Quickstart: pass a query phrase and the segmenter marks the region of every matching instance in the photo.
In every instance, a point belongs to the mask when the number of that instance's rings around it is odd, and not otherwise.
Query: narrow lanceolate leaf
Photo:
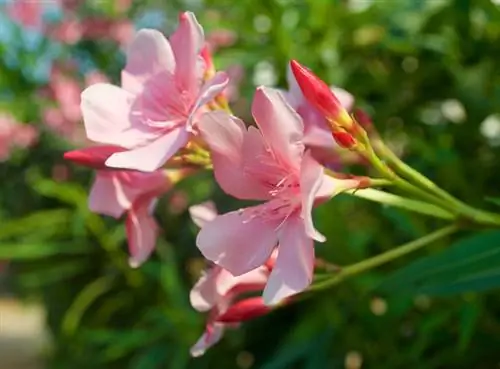
[[[486,197],[485,200],[499,207],[500,207],[500,198],[496,197]]]
[[[500,288],[500,231],[488,231],[473,235],[459,241],[440,253],[422,258],[393,273],[378,288],[389,293],[398,293],[440,295],[449,295],[466,292],[476,292]]]
[[[0,260],[31,260],[59,255],[78,254],[84,254],[90,252],[91,248],[87,245],[74,243],[53,243],[49,242],[31,243],[21,243],[11,242],[9,243],[0,243]]]

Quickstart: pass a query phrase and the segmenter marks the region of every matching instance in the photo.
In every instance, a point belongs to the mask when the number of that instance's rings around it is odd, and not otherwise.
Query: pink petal
[[[210,332],[205,332],[196,343],[190,350],[191,357],[198,357],[203,355],[206,350],[218,342],[222,337],[225,328],[225,324],[219,323],[214,323],[211,327]]]
[[[334,149],[337,145],[334,139],[330,130],[326,126],[323,122],[316,121],[304,119],[308,125],[305,134],[304,141],[305,145],[310,146],[317,147],[321,148]]]
[[[306,103],[306,101],[292,71],[290,64],[288,62],[286,74],[288,86],[289,89],[286,95],[287,100],[294,109],[296,109],[300,106]]]
[[[223,72],[217,72],[214,77],[204,84],[201,90],[197,100],[192,109],[190,117],[188,122],[190,122],[198,109],[212,100],[219,94],[222,92],[227,85],[229,81],[227,74]]]
[[[314,228],[312,217],[312,210],[317,193],[323,182],[324,171],[322,166],[313,158],[309,149],[304,155],[302,162],[301,169],[300,185],[302,200],[301,216],[304,222],[305,230],[306,234],[311,238],[316,240],[319,242],[323,242],[327,239]]]
[[[277,260],[269,278],[269,281],[263,293],[263,297],[265,304],[270,305],[278,304],[286,298],[302,291],[308,287],[312,281],[314,266],[314,246],[312,240],[306,235],[301,219],[294,217],[288,220],[282,230]]]
[[[238,294],[255,290],[261,290],[264,288],[268,278],[268,270],[264,265],[238,276],[235,276],[228,271],[222,268],[217,279],[217,285],[216,283],[217,293],[221,296],[229,296],[233,294]]]
[[[170,44],[175,55],[176,65],[176,77],[181,89],[193,93],[198,89],[198,79],[199,74],[196,67],[199,66],[200,53],[204,43],[204,34],[201,25],[198,23],[194,14],[190,12],[185,12],[180,15],[180,21],[177,29],[170,38]]]
[[[344,108],[348,111],[352,110],[354,103],[355,100],[353,95],[347,91],[343,89],[338,87],[332,86],[331,89]]]
[[[191,217],[193,221],[197,226],[201,228],[208,222],[214,219],[218,215],[217,210],[213,201],[207,201],[200,204],[189,207],[189,212]]]
[[[122,86],[127,90],[131,92],[138,93],[142,90],[144,83],[161,72],[167,72],[172,75],[175,73],[175,59],[170,44],[160,31],[150,29],[143,29],[138,32],[129,47],[127,54],[127,63],[125,68],[122,73]]]
[[[268,189],[261,184],[255,177],[245,171],[243,153],[244,142],[248,134],[244,124],[241,120],[222,111],[215,111],[203,115],[198,124],[198,128],[202,137],[211,149],[211,155],[214,167],[214,174],[217,181],[223,190],[227,193],[239,199],[268,199]],[[256,153],[249,153],[253,157]]]
[[[156,170],[166,163],[179,149],[185,146],[189,138],[189,134],[184,127],[180,127],[173,130],[154,141],[139,148],[123,152],[113,154],[106,162],[106,166],[114,168],[121,168],[132,169],[147,172],[152,172]]]
[[[89,209],[93,212],[118,218],[131,206],[130,193],[129,189],[123,186],[116,173],[110,173],[98,171],[93,185],[90,191],[88,202],[89,202]]]
[[[219,216],[212,221],[208,223],[202,228],[197,237],[197,246],[205,257],[226,269],[234,275],[241,275],[250,271],[264,264],[269,257],[277,241],[276,230],[279,222],[265,221],[259,217],[247,218],[245,211],[251,211],[257,208],[247,208],[243,212],[237,211],[224,214]]]
[[[156,134],[150,130],[144,125],[134,120],[130,115],[132,105],[134,101],[134,95],[116,86],[108,84],[99,83],[90,86],[84,90],[81,96],[81,107],[87,136],[90,140],[104,144],[116,145],[128,148],[139,145],[155,137]]]
[[[218,266],[213,266],[208,272],[204,273],[190,291],[190,302],[194,309],[201,312],[207,311],[216,305],[221,296],[217,290],[217,282],[221,273],[224,269]]]
[[[277,157],[279,161],[296,169],[298,168],[304,148],[302,141],[304,128],[301,118],[287,103],[282,95],[277,91],[273,89],[264,87],[259,87],[255,94],[252,106],[252,114],[263,135],[265,141]]]
[[[155,198],[150,196],[145,196],[136,201],[129,212],[126,221],[126,231],[128,240],[130,256],[129,263],[131,267],[135,268],[139,267],[142,263],[148,259],[154,249],[159,231],[158,225],[150,213],[152,211],[151,207],[154,203]]]

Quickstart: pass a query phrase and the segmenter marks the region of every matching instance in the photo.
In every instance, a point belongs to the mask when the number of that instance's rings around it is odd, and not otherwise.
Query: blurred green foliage
[[[191,205],[213,197],[221,212],[237,207],[237,203],[223,195],[207,172],[183,182],[158,205],[158,219],[165,230],[154,257],[137,271],[128,267],[123,224],[88,212],[86,201],[91,175],[89,170],[70,167],[70,182],[52,179],[53,166],[62,164],[62,153],[70,145],[44,131],[39,143],[31,152],[20,153],[1,165],[2,190],[0,194],[0,258],[10,260],[11,286],[20,296],[44,303],[54,346],[47,352],[48,368],[105,369],[215,368],[302,369],[344,368],[358,352],[365,368],[463,368],[492,369],[500,363],[500,299],[497,291],[471,286],[450,291],[446,284],[456,284],[457,274],[468,279],[489,265],[488,288],[500,286],[498,251],[500,236],[498,232],[472,236],[449,248],[451,238],[434,244],[417,256],[436,255],[410,265],[411,257],[350,280],[327,291],[227,332],[224,339],[202,358],[190,359],[189,348],[204,330],[204,318],[190,307],[187,295],[200,270],[201,257],[195,246],[196,228],[185,211],[173,212],[171,198],[184,193]],[[327,81],[355,94],[358,105],[370,113],[379,131],[390,142],[404,147],[404,160],[456,195],[472,204],[498,211],[497,205],[484,197],[500,197],[500,147],[480,133],[480,125],[489,115],[500,112],[500,8],[489,0],[400,0],[388,1],[294,0],[220,0],[159,2],[135,1],[128,16],[142,26],[141,16],[147,9],[159,12],[165,20],[162,28],[168,33],[174,29],[178,9],[193,10],[208,32],[223,28],[236,32],[236,44],[218,51],[214,60],[220,69],[239,64],[245,69],[240,100],[233,105],[237,114],[249,120],[249,107],[259,70],[265,70],[278,86],[286,87],[286,63],[291,57],[310,67]],[[316,247],[318,255],[339,265],[357,262],[438,228],[441,222],[341,195],[315,211],[316,224],[329,241]],[[19,30],[11,38],[0,41],[0,108],[9,110],[23,121],[41,122],[41,101],[35,92],[47,82],[33,75],[35,66],[51,47],[45,39],[35,47],[27,47]],[[115,44],[104,41],[86,41],[58,49],[57,58],[81,62],[82,73],[91,64],[117,81],[124,57]],[[104,2],[90,2],[88,11],[113,13]],[[458,117],[447,110],[451,103],[463,107]],[[397,267],[405,268],[384,280]],[[352,9],[353,4],[366,5],[364,9]]]

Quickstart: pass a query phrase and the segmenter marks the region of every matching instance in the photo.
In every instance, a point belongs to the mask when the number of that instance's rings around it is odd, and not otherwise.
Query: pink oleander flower
[[[43,111],[44,123],[57,133],[74,142],[83,142],[81,123],[82,116],[80,108],[80,94],[81,88],[79,82],[70,76],[73,67],[70,65],[57,65],[52,68],[49,84],[45,95],[57,104],[47,108]]]
[[[114,153],[124,150],[120,147],[104,146],[98,146],[68,152],[64,154],[65,159],[97,169],[95,179],[89,195],[89,207],[92,212],[119,218],[126,212],[126,230],[130,255],[129,263],[133,267],[137,267],[147,260],[154,249],[159,231],[159,228],[152,214],[158,198],[172,187],[169,177],[169,172],[165,170],[159,170],[147,173],[133,171],[108,169],[104,165],[105,160]]]
[[[13,149],[25,149],[30,147],[36,143],[38,136],[36,128],[30,125],[20,123],[11,115],[0,113],[0,161],[5,161],[9,159]]]
[[[321,242],[326,239],[314,228],[311,211],[316,202],[349,188],[356,188],[357,180],[336,180],[324,174],[324,169],[311,155],[304,145],[304,126],[301,118],[287,103],[282,94],[272,89],[261,87],[256,92],[252,107],[252,113],[258,127],[245,128],[244,122],[221,111],[207,113],[199,125],[200,133],[210,148],[216,180],[225,192],[239,199],[267,201],[265,203],[221,215],[204,226],[197,237],[197,245],[205,257],[226,269],[236,276],[242,275],[264,264],[278,243],[278,254],[275,266],[263,293],[265,304],[275,304],[290,296],[307,288],[311,282],[314,264],[314,239]]]
[[[23,0],[14,0],[13,2],[7,5],[7,12],[11,19],[26,27],[37,29],[41,28],[43,24],[43,1]]]
[[[59,23],[55,25],[49,25],[46,30],[47,35],[54,40],[70,45],[72,45],[80,41],[83,35],[84,30],[82,25],[80,21],[71,15],[64,19]]]
[[[150,172],[159,168],[181,148],[185,146],[196,129],[200,114],[206,109],[205,105],[223,90],[228,81],[226,74],[219,71],[209,82],[203,80],[205,66],[200,55],[204,42],[203,30],[191,12],[181,13],[179,27],[168,40],[158,31],[147,29],[140,30],[129,47],[126,66],[122,73],[122,87],[105,84],[96,84],[89,87],[82,93],[82,110],[87,135],[90,140],[103,144],[120,145],[129,150],[113,154],[106,162],[107,167],[131,169]]]
[[[217,343],[221,338],[225,328],[235,326],[242,321],[254,318],[268,313],[271,309],[265,306],[261,297],[252,297],[238,298],[244,293],[261,291],[265,286],[272,266],[273,258],[269,263],[240,276],[235,276],[219,266],[214,266],[203,275],[191,290],[190,297],[191,305],[199,312],[209,312],[205,332],[191,349],[191,355],[195,357],[203,355],[207,349]],[[215,219],[217,214],[214,204],[210,202],[200,204],[190,207],[189,211],[194,222],[202,228],[209,222]]]

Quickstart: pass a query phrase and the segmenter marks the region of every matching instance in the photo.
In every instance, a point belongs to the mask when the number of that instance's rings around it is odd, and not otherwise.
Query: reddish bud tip
[[[216,321],[226,323],[235,323],[244,321],[259,317],[268,313],[273,309],[270,307],[265,305],[262,297],[251,297],[233,304],[227,311],[216,318]]]
[[[105,165],[105,161],[113,154],[117,152],[125,151],[127,149],[117,146],[110,146],[96,146],[67,152],[63,154],[64,159],[83,166],[89,167],[95,169],[108,169]]]
[[[340,102],[333,93],[328,85],[308,69],[293,59],[290,63],[291,69],[300,88],[304,96],[307,100],[327,117],[330,117],[334,119],[338,116],[340,111],[343,109]]]
[[[354,116],[356,120],[363,128],[368,129],[372,126],[372,122],[371,117],[363,110],[358,108],[354,110]]]
[[[187,20],[187,13],[185,12],[180,12],[179,15],[179,21],[183,21]]]
[[[352,135],[346,132],[341,131],[337,131],[332,133],[334,139],[337,143],[340,146],[347,149],[352,149],[356,145],[356,141]]]

